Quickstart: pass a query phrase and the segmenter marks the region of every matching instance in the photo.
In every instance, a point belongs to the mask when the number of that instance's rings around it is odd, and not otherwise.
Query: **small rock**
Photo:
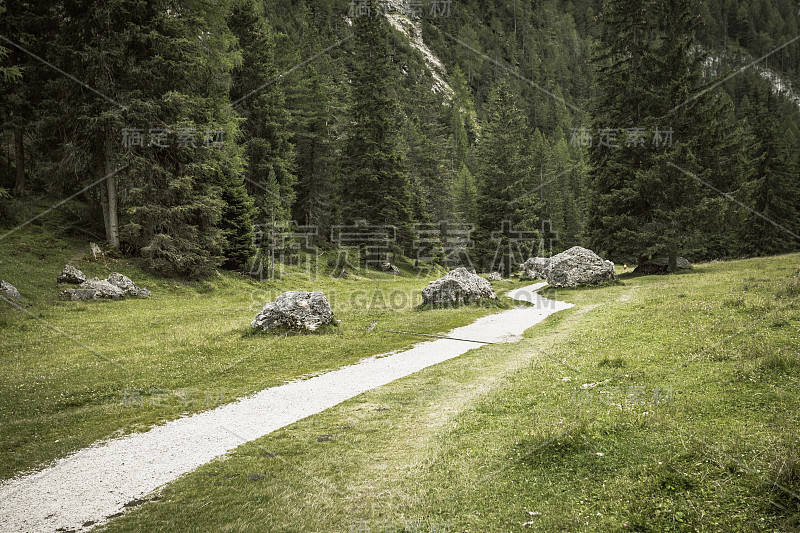
[[[460,267],[451,271],[443,277],[431,282],[422,292],[423,304],[438,306],[447,306],[456,304],[471,303],[484,299],[497,299],[496,295],[487,280],[475,274],[471,273],[465,268]]]
[[[318,327],[332,323],[333,315],[329,302],[322,292],[289,291],[283,293],[273,302],[266,304],[263,309],[254,319],[251,323],[251,327],[266,330],[278,328],[315,331]]]
[[[101,249],[96,243],[92,242],[91,242],[89,246],[91,255],[95,261],[99,258],[97,257],[102,257],[103,253]]]
[[[76,289],[65,289],[60,294],[61,298],[64,299],[73,301],[96,300],[101,297],[101,293],[99,290],[91,289],[83,289],[80,288]]]
[[[654,257],[648,260],[640,261],[638,262],[640,263],[634,271],[634,273],[643,274],[663,274],[669,272],[669,257],[665,255]],[[678,256],[677,259],[677,270],[688,270],[693,268],[690,263],[686,258]]]
[[[9,283],[5,281],[0,281],[0,294],[8,298],[17,300],[21,300],[21,295],[15,287]]]
[[[381,270],[385,272],[390,272],[394,274],[394,275],[398,275],[400,274],[400,270],[394,265],[393,265],[389,262],[385,262],[381,264]]]
[[[81,271],[74,267],[70,265],[65,265],[62,271],[58,276],[57,283],[63,283],[78,284],[82,283],[86,281],[86,277]]]
[[[502,281],[502,275],[498,272],[492,272],[488,275],[487,279],[490,281]]]
[[[121,298],[125,296],[125,291],[112,284],[107,280],[101,280],[95,277],[83,282],[79,287],[82,289],[90,289],[98,291],[102,298],[115,299]]]

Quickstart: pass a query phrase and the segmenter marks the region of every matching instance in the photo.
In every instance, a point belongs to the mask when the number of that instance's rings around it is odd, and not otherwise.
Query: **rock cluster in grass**
[[[523,277],[530,279],[546,279],[547,271],[550,264],[550,258],[542,257],[531,257],[526,262],[519,266],[523,272]]]
[[[422,292],[423,304],[437,307],[450,306],[460,304],[473,303],[487,299],[496,299],[497,297],[488,281],[463,267],[459,267],[449,272],[443,277],[431,282]]]
[[[330,304],[322,292],[290,291],[282,293],[274,302],[267,303],[252,321],[251,326],[255,329],[267,330],[284,328],[288,329],[313,331],[324,325],[330,324],[333,320],[333,315]]]
[[[142,298],[147,298],[151,296],[151,292],[149,290],[139,287],[128,277],[118,273],[113,273],[108,276],[107,281],[111,284],[122,290],[125,294],[127,296]]]
[[[4,281],[0,281],[0,293],[7,298],[17,300],[21,299],[21,295],[17,289],[11,284],[3,280]]]
[[[575,246],[551,258],[546,273],[546,282],[553,287],[573,287],[586,284],[598,284],[611,281],[616,279],[613,262],[604,260],[590,250],[581,247]]]
[[[500,281],[503,279],[502,275],[498,272],[492,272],[488,275],[487,279],[490,281]]]
[[[69,265],[65,265],[62,271],[57,278],[57,283],[81,284],[86,281],[86,277],[80,270],[73,266]]]
[[[100,298],[109,299],[118,299],[128,296],[143,298],[151,297],[151,293],[149,290],[137,287],[133,281],[128,277],[118,273],[111,273],[107,279],[92,278],[81,283],[77,289],[66,289],[61,292],[61,298],[74,301],[89,300],[96,300]]]
[[[669,257],[665,255],[661,256],[657,256],[645,261],[640,261],[640,263],[634,271],[634,273],[643,274],[663,274],[669,272]],[[678,256],[677,261],[677,270],[688,270],[692,268],[690,263],[686,258]]]
[[[79,288],[75,289],[66,289],[61,292],[60,295],[62,299],[74,301],[95,300],[99,299],[101,295],[100,291],[93,289],[84,289]]]

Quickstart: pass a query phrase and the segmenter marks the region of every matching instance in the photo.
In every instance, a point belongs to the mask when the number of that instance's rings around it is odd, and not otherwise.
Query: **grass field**
[[[551,295],[576,305],[528,331],[518,344],[482,347],[358,397],[250,443],[167,486],[154,500],[103,527],[106,532],[214,531],[227,532],[371,531],[413,532],[556,531],[797,531],[800,514],[800,448],[798,418],[800,411],[800,255],[700,265],[691,272],[672,276],[622,277],[620,284],[593,289],[561,290]]]
[[[346,280],[323,276],[313,279],[300,269],[289,269],[280,281],[262,282],[228,272],[208,281],[191,283],[154,278],[129,261],[86,261],[87,241],[66,239],[41,228],[32,226],[0,240],[0,277],[13,283],[25,297],[19,308],[0,300],[0,458],[0,480],[45,464],[103,438],[141,430],[188,413],[201,411],[291,379],[351,364],[364,357],[406,347],[420,341],[420,337],[384,332],[389,329],[430,333],[444,332],[500,309],[475,307],[417,312],[412,309],[421,303],[420,290],[430,281],[407,271],[398,277],[371,271],[364,277]],[[285,290],[324,290],[340,323],[321,334],[288,336],[251,333],[250,322],[263,305]],[[88,275],[104,278],[112,271],[119,271],[153,292],[152,299],[138,300],[83,302],[59,301],[56,276],[68,261]],[[512,289],[521,283],[496,282],[498,292]],[[373,320],[379,323],[368,332]]]

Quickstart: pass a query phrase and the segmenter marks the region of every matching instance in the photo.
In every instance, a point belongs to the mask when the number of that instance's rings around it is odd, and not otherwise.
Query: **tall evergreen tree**
[[[476,244],[478,260],[483,268],[493,267],[510,276],[513,264],[520,261],[512,232],[522,230],[535,231],[538,226],[539,195],[532,177],[532,163],[531,152],[527,137],[528,128],[525,116],[519,107],[507,81],[503,81],[493,90],[487,108],[487,119],[476,155],[477,178],[478,182]]]
[[[271,218],[274,201],[278,200],[276,222],[283,224],[291,220],[291,207],[295,199],[295,188],[297,180],[295,173],[295,157],[289,125],[291,119],[273,52],[276,38],[260,2],[253,0],[235,0],[228,18],[228,23],[241,48],[241,63],[233,70],[230,97],[233,108],[246,120],[242,126],[242,135],[246,165],[245,178],[248,192],[254,198],[257,211],[256,219],[263,221]],[[271,197],[274,193],[267,186],[267,178],[272,170],[275,174],[280,193],[277,198]]]
[[[606,4],[601,18],[604,22],[600,51],[596,58],[601,95],[595,105],[594,125],[597,131],[608,129],[624,134],[616,146],[598,143],[592,149],[590,237],[595,247],[619,260],[641,259],[667,253],[671,270],[677,269],[677,255],[689,250],[701,240],[700,205],[702,197],[711,193],[703,184],[711,180],[715,160],[720,154],[719,146],[702,149],[719,127],[716,116],[719,106],[701,83],[702,56],[697,53],[694,40],[695,21],[689,0],[646,2],[638,0],[616,0]],[[637,130],[646,135],[640,142],[631,141],[632,132],[638,138]]]
[[[402,240],[408,241],[411,217],[409,177],[399,148],[401,120],[395,88],[399,73],[393,64],[388,22],[382,17],[360,16],[353,21],[355,35],[352,82],[352,96],[351,121],[346,133],[347,137],[339,192],[343,218],[346,223],[364,219],[373,224],[389,224],[397,227]]]
[[[756,86],[750,94],[751,115],[749,121],[754,144],[755,167],[753,177],[743,185],[740,195],[751,210],[744,213],[744,220],[739,232],[742,253],[749,255],[761,255],[783,253],[797,249],[800,242],[795,235],[800,234],[798,203],[800,196],[795,159],[779,122],[778,97],[766,87]]]

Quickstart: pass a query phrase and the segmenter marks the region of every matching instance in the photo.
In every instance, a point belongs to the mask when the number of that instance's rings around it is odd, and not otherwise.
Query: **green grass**
[[[374,272],[358,278],[342,280],[325,276],[312,279],[300,270],[290,268],[282,279],[263,283],[237,274],[222,273],[209,280],[193,283],[160,279],[145,272],[134,261],[110,259],[94,263],[83,257],[89,242],[65,238],[35,225],[0,239],[0,278],[12,282],[25,297],[20,309],[0,301],[0,458],[0,479],[40,466],[103,438],[141,430],[188,413],[201,411],[291,379],[355,363],[363,357],[406,347],[420,341],[420,337],[385,332],[390,329],[428,333],[442,333],[500,309],[469,306],[447,310],[413,311],[421,301],[420,290],[429,282],[406,270],[400,277]],[[317,334],[253,334],[249,324],[260,308],[285,290],[324,290],[340,323]],[[68,261],[89,276],[106,277],[111,271],[119,271],[153,292],[152,299],[127,299],[123,301],[72,302],[59,301],[56,276]],[[496,282],[498,292],[521,285],[512,282]],[[379,323],[368,332],[373,320]]]
[[[576,304],[528,331],[521,343],[482,347],[369,392],[238,448],[224,460],[214,461],[164,488],[157,501],[140,506],[102,529],[109,532],[225,531],[498,531],[797,531],[800,514],[800,394],[800,298],[785,289],[797,275],[798,255],[700,265],[691,272],[665,276],[622,277],[621,283],[588,290],[552,291],[553,296]]]

